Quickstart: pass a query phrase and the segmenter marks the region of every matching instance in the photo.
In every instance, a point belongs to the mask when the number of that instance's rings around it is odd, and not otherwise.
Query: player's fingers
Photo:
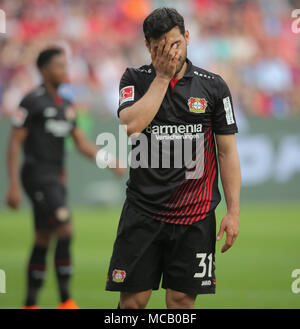
[[[169,52],[168,57],[169,60],[173,60],[175,57],[176,56],[177,44],[174,44],[171,48]]]
[[[222,223],[221,223],[219,231],[217,235],[217,241],[221,240],[223,236],[225,228],[223,224],[222,226]]]
[[[7,203],[10,208],[15,209],[17,208],[17,204],[12,200],[8,200]]]
[[[19,207],[19,199],[15,199],[14,201],[13,199],[13,208],[16,209]]]
[[[165,38],[161,40],[158,45],[157,51],[157,55],[160,56],[163,54],[164,49],[166,41]]]
[[[167,39],[165,45],[164,49],[163,50],[163,55],[169,57],[169,52],[171,51],[172,47],[172,43],[171,39]]]
[[[234,233],[232,237],[232,245],[233,245],[238,235],[238,233]]]
[[[226,240],[224,246],[223,246],[221,251],[224,252],[228,250],[233,244],[234,243],[233,236],[233,232],[229,231],[228,233],[227,231],[227,235]]]
[[[226,252],[229,248],[230,250],[231,245],[226,243],[225,243],[221,250],[222,253]]]

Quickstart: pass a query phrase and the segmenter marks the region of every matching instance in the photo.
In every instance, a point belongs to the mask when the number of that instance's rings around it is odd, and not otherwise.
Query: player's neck
[[[182,68],[174,77],[175,78],[179,80],[180,79],[183,77],[187,68],[187,63],[186,60]]]
[[[54,98],[58,96],[58,88],[51,83],[47,82],[49,81],[44,81],[43,84],[47,92]]]

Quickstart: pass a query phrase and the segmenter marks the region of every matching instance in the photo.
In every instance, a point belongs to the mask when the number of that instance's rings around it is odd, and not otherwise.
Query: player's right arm
[[[126,125],[128,137],[133,134],[142,132],[154,118],[160,107],[168,87],[170,80],[174,77],[176,70],[176,61],[180,56],[181,54],[179,49],[177,49],[177,44],[170,40],[162,39],[156,48],[154,46],[151,50],[151,55],[153,67],[155,68],[156,76],[146,93],[137,101],[132,105],[122,109],[119,114],[120,120],[123,125]]]
[[[21,192],[19,174],[19,156],[21,147],[25,140],[28,133],[27,129],[23,127],[13,127],[11,133],[9,140],[7,154],[7,161],[9,182],[9,186],[7,196],[7,202],[8,206],[14,209],[18,209],[21,199]]]

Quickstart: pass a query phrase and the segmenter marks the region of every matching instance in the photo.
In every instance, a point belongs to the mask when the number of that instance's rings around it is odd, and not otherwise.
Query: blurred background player
[[[67,63],[64,51],[59,48],[48,48],[40,53],[37,60],[37,65],[43,80],[42,84],[23,98],[13,120],[13,126],[9,143],[8,152],[9,188],[7,198],[8,205],[12,208],[18,209],[21,198],[21,192],[19,180],[19,154],[22,146],[24,151],[24,162],[21,173],[22,184],[32,204],[35,229],[35,236],[34,243],[28,266],[27,294],[24,308],[38,308],[37,303],[38,293],[44,281],[46,270],[46,256],[51,239],[56,237],[55,266],[57,279],[61,302],[58,308],[79,308],[71,297],[69,284],[72,273],[72,266],[70,248],[72,236],[72,225],[70,221],[71,215],[66,203],[66,193],[64,167],[64,138],[71,135],[79,151],[94,161],[99,150],[91,143],[87,139],[82,131],[76,124],[76,113],[71,103],[59,95],[57,91],[59,86],[66,81],[67,73]],[[117,176],[123,176],[124,169],[119,168],[118,161],[115,161],[116,166],[114,170]]]

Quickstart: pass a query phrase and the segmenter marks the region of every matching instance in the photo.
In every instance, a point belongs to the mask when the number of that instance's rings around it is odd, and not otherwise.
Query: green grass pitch
[[[300,226],[299,221],[300,205],[270,205],[242,206],[240,232],[234,247],[222,255],[220,250],[224,240],[217,242],[216,265],[217,291],[216,295],[198,295],[195,308],[300,308],[300,294],[292,293],[291,286],[294,279],[290,276],[293,270],[300,267]],[[108,292],[104,290],[108,267],[121,209],[97,208],[91,209],[73,209],[73,220],[75,232],[73,244],[73,251],[75,271],[72,283],[73,296],[81,308],[116,308],[120,294],[116,292]],[[23,210],[16,212],[1,208],[0,213],[0,268],[6,272],[6,294],[0,293],[0,308],[20,308],[24,299],[25,271],[33,236],[31,215],[29,210]],[[41,292],[39,305],[43,308],[55,308],[58,303],[58,296],[53,268],[53,245],[47,260],[48,272],[46,282]],[[161,289],[153,293],[147,308],[165,308],[165,290]],[[220,221],[225,209],[221,207],[217,211],[218,230]]]

